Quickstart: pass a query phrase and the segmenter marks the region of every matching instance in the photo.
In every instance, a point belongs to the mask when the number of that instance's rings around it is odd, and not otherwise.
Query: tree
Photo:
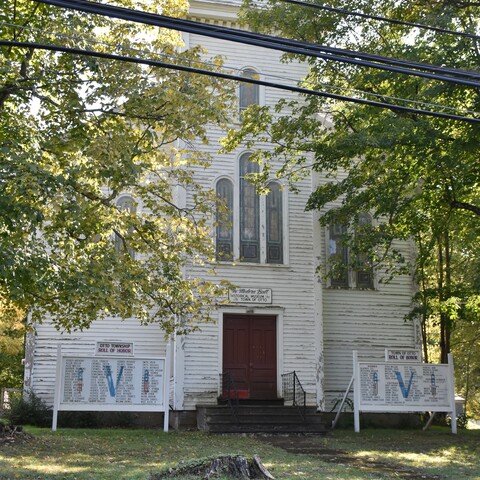
[[[24,338],[25,332],[24,313],[16,308],[16,306],[3,300],[0,304],[0,387],[17,388],[21,386],[23,381],[23,372],[22,359],[24,355]]]
[[[0,47],[0,290],[2,300],[14,303],[38,321],[50,317],[58,328],[69,330],[88,327],[93,320],[107,316],[136,317],[143,323],[157,322],[167,332],[185,333],[209,318],[208,308],[223,290],[220,285],[184,275],[186,261],[201,262],[214,256],[206,215],[215,204],[211,193],[200,188],[192,177],[193,168],[208,165],[208,156],[188,147],[192,140],[207,142],[206,129],[209,124],[224,125],[231,96],[229,87],[213,78],[140,65],[42,50],[36,47]],[[181,39],[177,33],[94,15],[89,15],[25,0],[7,0],[0,13],[1,39],[68,46],[199,66],[203,52],[199,47],[183,51]],[[137,8],[174,16],[185,15],[186,1],[155,1],[134,3]],[[184,188],[192,192],[193,201],[186,206],[180,202]],[[134,6],[129,0],[116,1],[119,6]]]
[[[249,145],[268,140],[277,146],[272,152],[257,151],[253,157],[263,165],[263,173],[256,179],[262,184],[273,158],[283,159],[283,166],[278,175],[288,178],[294,186],[297,179],[313,171],[321,173],[325,179],[312,194],[306,208],[321,211],[321,224],[356,225],[361,212],[371,212],[377,221],[360,235],[351,235],[347,229],[344,239],[356,253],[366,255],[373,264],[392,273],[403,272],[410,267],[392,246],[395,239],[415,242],[417,254],[413,264],[419,287],[415,315],[421,315],[424,334],[426,359],[433,350],[427,348],[430,342],[437,342],[440,361],[444,361],[451,350],[451,335],[455,326],[460,327],[462,321],[479,322],[478,309],[476,316],[466,307],[479,295],[478,272],[478,242],[480,230],[480,172],[478,158],[480,131],[478,125],[402,112],[395,108],[395,104],[417,106],[397,99],[408,99],[423,103],[422,108],[427,109],[433,104],[445,105],[445,111],[480,111],[480,93],[479,89],[323,59],[298,57],[309,64],[309,74],[301,83],[310,88],[383,102],[385,109],[310,96],[296,102],[281,102],[273,109],[252,107],[244,113],[241,131],[231,131],[225,141],[225,149],[233,148],[243,141]],[[332,45],[346,49],[477,72],[480,61],[479,39],[453,35],[323,10],[318,10],[274,0],[259,4],[251,0],[245,0],[242,16],[253,30],[275,34],[320,45]],[[362,2],[349,0],[328,2],[330,6],[352,11],[479,34],[480,5],[476,2],[432,1],[384,1]],[[435,336],[429,335],[430,327],[435,327]]]

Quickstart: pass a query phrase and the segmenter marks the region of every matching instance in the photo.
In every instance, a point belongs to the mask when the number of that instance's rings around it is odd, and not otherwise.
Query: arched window
[[[329,244],[329,259],[331,271],[331,285],[337,287],[348,288],[349,284],[348,263],[348,248],[345,242],[345,237],[347,233],[347,225],[341,224],[331,224],[329,230],[330,235]]]
[[[260,236],[259,229],[260,201],[254,185],[246,178],[248,174],[254,173],[258,173],[259,167],[257,163],[249,161],[250,153],[245,153],[240,158],[239,164],[240,194],[240,261],[260,263]]]
[[[278,182],[273,182],[269,184],[270,191],[266,198],[266,231],[267,263],[283,263],[283,212],[282,191]]]
[[[245,82],[241,82],[239,86],[239,107],[240,111],[245,110],[249,105],[256,104],[260,104],[260,90],[258,84],[249,83]],[[250,68],[245,68],[242,72],[241,76],[245,78],[259,79],[259,74],[255,70]]]
[[[135,253],[133,249],[126,246],[126,238],[133,233],[133,228],[131,227],[123,232],[119,232],[115,234],[115,247],[118,254],[124,254],[127,250],[127,252],[133,260],[135,257]],[[127,211],[133,214],[136,212],[136,205],[132,197],[128,196],[123,196],[117,201],[117,205],[118,209],[123,211]]]
[[[284,211],[286,207],[283,199],[284,195],[281,185],[278,181],[273,181],[268,184],[269,191],[267,195],[259,195],[251,177],[260,172],[259,164],[251,160],[251,153],[245,152],[239,156],[237,167],[238,176],[233,179],[221,177],[216,181],[215,188],[217,200],[215,216],[216,250],[216,260],[228,262],[235,261],[252,263],[283,264],[289,256],[285,249]]]
[[[355,269],[356,281],[356,288],[362,288],[373,289],[373,268],[370,260],[367,254],[363,253],[357,254]],[[362,237],[366,235],[366,230],[372,225],[372,217],[367,213],[361,213],[359,216],[356,232],[357,241],[361,244]]]
[[[216,210],[216,252],[217,260],[229,261],[233,261],[233,184],[231,180],[224,178],[218,181],[216,185],[216,194],[218,200]]]

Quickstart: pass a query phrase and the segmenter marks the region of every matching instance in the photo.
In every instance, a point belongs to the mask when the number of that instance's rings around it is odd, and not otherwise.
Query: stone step
[[[211,433],[305,433],[326,434],[329,430],[322,424],[277,424],[279,423],[271,424],[253,424],[232,423],[228,424],[209,424],[207,431]]]
[[[221,433],[295,433],[324,433],[328,430],[320,414],[316,413],[316,407],[307,407],[305,420],[301,415],[297,407],[273,405],[272,406],[238,405],[235,416],[229,406],[197,405],[197,425],[200,430]]]
[[[257,415],[271,414],[286,415],[293,413],[299,414],[299,408],[297,407],[281,405],[273,405],[269,406],[263,405],[240,405],[236,407],[238,411],[242,413],[242,414]],[[197,405],[197,411],[204,409],[208,411],[209,414],[227,414],[232,411],[228,405]],[[317,412],[316,407],[306,407],[305,412],[306,410],[307,415],[318,415]]]

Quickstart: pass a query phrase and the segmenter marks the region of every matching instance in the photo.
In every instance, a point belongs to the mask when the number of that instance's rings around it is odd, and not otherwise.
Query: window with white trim
[[[233,182],[227,178],[222,178],[217,181],[216,188],[217,201],[216,220],[216,254],[218,260],[229,261],[233,260],[234,245],[233,228],[233,199],[234,191]]]
[[[249,105],[256,104],[260,104],[260,86],[257,84],[245,82],[240,82],[239,87],[239,106],[240,112],[246,109]],[[259,79],[259,73],[255,69],[251,68],[246,68],[242,70],[241,75],[242,77],[252,79]]]
[[[329,282],[331,287],[344,288],[374,289],[374,278],[372,262],[366,253],[353,253],[346,239],[349,233],[349,226],[342,224],[330,224],[328,231],[328,258]],[[372,218],[370,214],[366,213],[360,213],[357,224],[354,228],[354,234],[361,243],[361,236],[365,234],[365,229],[372,224]]]
[[[125,231],[121,232],[119,231],[114,234],[115,248],[118,255],[127,253],[133,259],[135,259],[135,251],[127,246],[127,237],[133,233],[133,229],[131,227]],[[123,196],[117,201],[116,205],[119,210],[129,212],[132,214],[136,214],[136,204],[134,200],[131,196]]]
[[[280,184],[277,182],[269,182],[269,188],[270,190],[266,198],[266,259],[267,263],[274,263],[283,264],[283,196]]]
[[[268,182],[269,194],[259,196],[254,185],[249,179],[249,175],[260,172],[258,164],[249,160],[251,154],[247,152],[241,155],[238,162],[238,180],[236,184],[229,178],[220,178],[216,183],[216,192],[218,200],[216,215],[216,253],[218,261],[231,261],[235,260],[247,263],[283,264],[285,260],[284,223],[284,193],[279,182],[275,181]]]
[[[255,186],[249,181],[247,175],[254,174],[259,172],[259,167],[257,163],[249,161],[250,154],[246,153],[241,156],[239,160],[240,199],[239,203],[240,213],[240,260],[247,262],[260,263],[260,196],[257,194]]]

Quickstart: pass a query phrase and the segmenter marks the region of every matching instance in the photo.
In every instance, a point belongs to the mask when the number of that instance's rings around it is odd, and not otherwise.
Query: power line
[[[356,16],[362,18],[371,19],[394,24],[412,27],[415,28],[428,30],[451,35],[464,37],[476,40],[480,40],[480,36],[466,32],[461,32],[428,25],[405,21],[374,15],[368,14],[361,12],[355,12],[344,9],[297,0],[277,0],[281,2],[286,3],[332,12],[343,14],[349,16]]]
[[[480,88],[480,81],[470,80],[464,77],[480,78],[480,74],[476,72],[469,72],[410,62],[330,47],[316,45],[270,36],[256,34],[242,30],[216,26],[144,12],[81,0],[36,0],[38,2],[100,15],[196,34],[261,47],[302,55],[353,64],[360,66],[390,71],[396,73],[418,76],[429,79]],[[437,74],[426,71],[412,70],[411,68],[391,66],[395,64],[400,64],[409,67],[438,72],[446,72],[454,76]],[[375,63],[370,60],[383,63]]]
[[[177,55],[163,53],[153,52],[119,44],[115,44],[103,41],[99,41],[81,36],[54,32],[32,27],[19,25],[6,22],[0,22],[0,24],[18,29],[56,37],[62,40],[72,40],[76,42],[84,42],[93,45],[105,46],[113,48],[117,48],[138,54],[145,55],[154,55],[176,61],[184,61],[185,59]],[[329,89],[333,91],[348,92],[376,98],[391,102],[402,102],[419,106],[441,109],[459,113],[476,115],[478,112],[470,110],[456,108],[444,105],[409,99],[374,93],[346,87],[336,86],[322,82],[317,83],[310,81],[302,80],[302,84],[309,85],[313,88],[317,86]],[[293,84],[298,84],[299,80],[290,77],[262,72],[262,77],[267,77],[271,79],[290,81]],[[221,65],[225,71],[236,72],[242,75],[244,69],[228,65]],[[194,63],[202,65],[208,68],[216,68],[219,66],[214,63],[196,59]]]
[[[0,46],[20,47],[46,50],[67,53],[84,56],[95,57],[137,64],[141,64],[192,73],[206,75],[224,79],[248,83],[256,84],[267,87],[275,88],[302,94],[311,95],[376,107],[387,109],[396,112],[402,112],[461,121],[473,124],[480,124],[480,118],[468,117],[433,111],[424,110],[393,104],[384,103],[314,90],[293,86],[283,85],[252,78],[212,71],[200,69],[183,65],[174,65],[163,62],[100,52],[91,51],[74,48],[42,44],[31,42],[24,42],[0,40]]]
[[[176,55],[163,53],[153,52],[119,44],[115,44],[83,37],[78,35],[74,35],[54,32],[28,26],[23,26],[6,22],[0,22],[0,25],[11,27],[18,29],[56,37],[62,40],[72,40],[78,42],[84,42],[89,44],[117,48],[138,54],[145,55],[152,55],[152,53],[157,56],[179,61],[186,60]],[[321,82],[317,86],[334,90],[341,91],[364,95],[392,102],[402,102],[427,107],[438,108],[455,112],[460,112],[464,114],[472,114],[476,116],[477,112],[453,107],[416,100],[402,98],[379,94],[346,87],[340,87]],[[298,80],[290,77],[262,72],[262,77],[267,77],[271,79],[290,81],[291,82],[297,84]],[[244,69],[228,65],[223,65],[222,67],[225,71],[242,73]],[[215,68],[219,66],[214,63],[195,59],[195,63],[206,67]],[[302,83],[314,87],[316,84],[310,81],[302,80]]]

